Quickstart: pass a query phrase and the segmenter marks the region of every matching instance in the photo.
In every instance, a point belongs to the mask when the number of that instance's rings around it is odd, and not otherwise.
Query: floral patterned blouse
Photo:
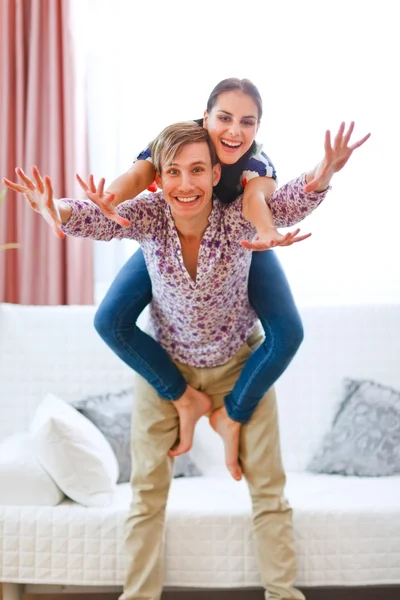
[[[208,225],[200,245],[196,281],[192,279],[184,265],[179,237],[168,205],[161,191],[153,193],[147,192],[118,206],[118,212],[131,221],[131,227],[123,227],[104,216],[96,205],[88,201],[64,199],[72,208],[72,215],[63,229],[66,234],[108,241],[114,238],[126,238],[135,239],[141,244],[152,284],[152,301],[150,305],[150,324],[152,334],[173,359],[189,365],[200,367],[212,367],[226,363],[247,339],[257,324],[257,316],[248,301],[248,277],[252,253],[244,249],[239,242],[243,239],[251,240],[255,233],[254,227],[242,216],[242,195],[230,204],[223,204],[214,197]],[[310,214],[325,198],[327,192],[304,193],[305,175],[280,187],[272,196],[269,203],[277,227],[292,226]]]

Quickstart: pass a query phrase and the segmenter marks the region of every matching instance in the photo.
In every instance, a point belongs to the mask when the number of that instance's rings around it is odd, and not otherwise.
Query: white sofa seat
[[[288,473],[287,495],[294,512],[294,523],[299,566],[298,584],[304,586],[363,585],[378,583],[393,584],[399,582],[400,546],[400,477],[384,478],[378,480],[315,475],[304,473]],[[122,584],[124,576],[124,526],[130,500],[129,484],[120,484],[113,505],[105,509],[89,509],[67,500],[57,507],[0,507],[0,539],[4,540],[2,563],[2,581],[38,584],[97,586],[117,586]],[[250,500],[245,482],[238,483],[225,476],[173,480],[167,512],[166,585],[202,588],[229,588],[259,586],[260,580],[252,545]]]
[[[302,348],[277,386],[283,457],[288,477],[287,496],[293,508],[295,536],[299,567],[298,584],[306,586],[340,586],[400,584],[400,477],[362,478],[310,474],[305,470],[308,461],[319,445],[341,400],[342,377],[368,378],[400,389],[400,309],[394,306],[364,307],[309,308],[302,311],[306,335]],[[0,305],[0,439],[27,428],[37,406],[48,391],[70,402],[91,394],[119,390],[132,384],[132,373],[110,351],[92,329],[94,307],[28,307]],[[221,442],[204,418],[198,425],[192,454],[204,477],[173,480],[167,513],[166,560],[166,586],[217,588],[253,587],[260,583],[252,542],[250,501],[245,483],[232,481],[224,468]],[[14,506],[0,507],[0,581],[16,584],[44,584],[96,586],[122,586],[124,574],[124,524],[130,500],[129,484],[118,486],[113,505],[106,508],[86,508],[67,500],[57,507]],[[15,588],[7,587],[10,599]]]

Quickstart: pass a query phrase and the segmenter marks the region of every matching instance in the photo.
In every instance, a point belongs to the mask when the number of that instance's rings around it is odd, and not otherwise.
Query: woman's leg
[[[94,321],[95,328],[101,337],[117,356],[152,385],[160,397],[167,400],[176,400],[184,394],[187,385],[183,377],[164,349],[151,337],[138,328],[136,321],[143,310],[150,303],[152,296],[151,283],[142,251],[140,247],[118,273],[97,311]]]
[[[303,326],[286,277],[274,251],[270,250],[265,252],[254,252],[249,277],[249,300],[261,322],[265,335],[263,343],[254,351],[245,364],[240,376],[231,393],[225,399],[225,405],[230,418],[241,423],[247,423],[250,419],[260,400],[285,370],[296,353],[303,339]]]
[[[136,320],[152,298],[151,283],[141,248],[139,249],[121,269],[99,307],[94,320],[96,330],[109,347],[130,367],[142,376],[164,400],[173,400],[179,417],[179,437],[170,452],[171,457],[188,451],[192,445],[195,423],[211,409],[211,400],[206,394],[187,384],[184,378],[165,350],[150,336],[137,327]]]

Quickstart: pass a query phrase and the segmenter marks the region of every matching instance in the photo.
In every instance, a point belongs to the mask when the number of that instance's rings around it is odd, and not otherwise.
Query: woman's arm
[[[108,186],[106,193],[113,194],[114,198],[111,204],[115,207],[124,201],[135,197],[148,188],[153,182],[155,178],[155,170],[153,164],[147,160],[137,160],[128,171],[119,176]]]

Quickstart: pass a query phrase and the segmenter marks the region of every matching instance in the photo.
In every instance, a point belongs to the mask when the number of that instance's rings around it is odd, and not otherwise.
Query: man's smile
[[[201,196],[197,195],[193,195],[191,196],[175,196],[175,200],[179,201],[178,202],[187,204],[195,202]]]

